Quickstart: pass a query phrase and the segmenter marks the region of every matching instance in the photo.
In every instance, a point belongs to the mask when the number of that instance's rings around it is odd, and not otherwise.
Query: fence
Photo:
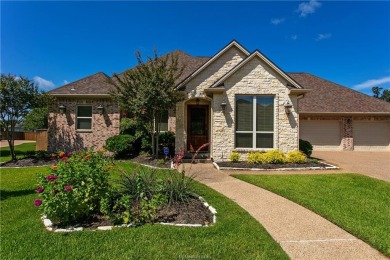
[[[41,130],[37,130],[34,132],[15,132],[14,135],[14,140],[27,140],[36,141],[36,150],[47,150],[48,146],[48,137],[47,130],[45,129],[39,129]],[[1,139],[3,140],[7,140],[8,136],[7,132],[1,132]]]

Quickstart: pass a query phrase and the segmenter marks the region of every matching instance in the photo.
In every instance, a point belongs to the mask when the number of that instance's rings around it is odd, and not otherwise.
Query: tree
[[[116,82],[114,89],[110,92],[111,96],[117,101],[121,109],[145,123],[146,128],[151,136],[152,142],[151,147],[153,157],[157,157],[158,153],[159,133],[160,131],[158,122],[160,122],[164,111],[174,107],[176,103],[183,100],[185,97],[175,90],[175,80],[179,78],[182,73],[184,68],[178,65],[178,56],[169,54],[159,57],[155,49],[153,57],[147,57],[146,62],[143,60],[139,51],[135,52],[138,64],[135,68],[126,71],[122,74],[114,74],[114,78]]]
[[[390,91],[389,89],[383,90],[383,88],[377,86],[372,88],[373,96],[374,97],[385,101],[390,102]]]
[[[24,129],[29,130],[43,129],[48,127],[48,119],[49,113],[48,106],[51,102],[55,101],[54,100],[53,96],[51,96],[45,93],[42,93],[39,98],[39,101],[36,103],[40,106],[34,108],[30,111],[28,113],[21,121],[21,123]]]
[[[14,134],[15,126],[20,122],[23,117],[27,115],[30,110],[39,105],[39,101],[41,101],[41,94],[34,82],[25,77],[17,77],[11,74],[6,75],[1,73],[0,109],[1,126],[7,134],[7,139],[10,149],[12,160],[16,160],[16,156],[14,148]]]

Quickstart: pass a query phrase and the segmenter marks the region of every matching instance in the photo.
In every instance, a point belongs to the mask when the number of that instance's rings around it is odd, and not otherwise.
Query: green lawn
[[[15,146],[15,151],[16,155],[18,158],[22,158],[35,152],[36,144],[34,143],[26,143],[19,145]],[[0,148],[0,163],[3,162],[5,162],[11,160],[10,150],[9,147],[4,147]]]
[[[291,200],[317,213],[358,237],[365,241],[386,255],[390,257],[390,184],[386,182],[367,177],[362,175],[352,174],[343,174],[321,175],[233,175],[234,177],[264,188]]]
[[[35,193],[36,183],[35,175],[39,172],[49,172],[48,167],[13,169],[1,169],[0,175],[1,185],[0,219],[1,229],[1,259],[167,259],[190,258],[225,259],[289,259],[283,251],[258,222],[236,204],[213,190],[199,183],[195,183],[196,192],[201,195],[213,206],[218,210],[217,223],[214,227],[195,228],[154,225],[146,225],[136,228],[124,228],[111,231],[86,231],[71,233],[53,233],[45,230],[39,218],[38,208],[33,206],[34,199],[38,197]],[[128,163],[119,163],[129,169],[134,168]],[[117,175],[112,178],[117,179]]]

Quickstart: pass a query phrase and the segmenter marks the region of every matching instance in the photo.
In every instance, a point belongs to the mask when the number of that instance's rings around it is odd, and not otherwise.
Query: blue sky
[[[101,71],[109,75],[120,72],[136,65],[135,51],[139,49],[144,56],[152,55],[154,47],[161,54],[180,49],[194,56],[212,56],[234,38],[251,52],[258,49],[282,69],[287,72],[308,72],[370,95],[372,86],[379,86],[390,90],[390,2],[386,1],[377,2],[325,1],[307,1],[267,2],[262,1],[250,2],[132,2],[128,1],[116,2],[60,2],[56,1],[28,2],[1,1],[1,72],[22,75],[35,80],[41,89],[48,90]]]

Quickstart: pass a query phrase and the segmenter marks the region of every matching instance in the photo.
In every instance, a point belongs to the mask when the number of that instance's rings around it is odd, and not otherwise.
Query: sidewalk
[[[191,172],[196,174],[195,179],[219,192],[234,201],[262,224],[269,233],[281,246],[286,253],[293,259],[387,259],[387,258],[364,242],[357,238],[313,212],[299,205],[273,193],[229,176],[226,172],[217,170],[210,164],[196,164],[191,167]],[[190,170],[191,165],[187,164],[184,169]]]

